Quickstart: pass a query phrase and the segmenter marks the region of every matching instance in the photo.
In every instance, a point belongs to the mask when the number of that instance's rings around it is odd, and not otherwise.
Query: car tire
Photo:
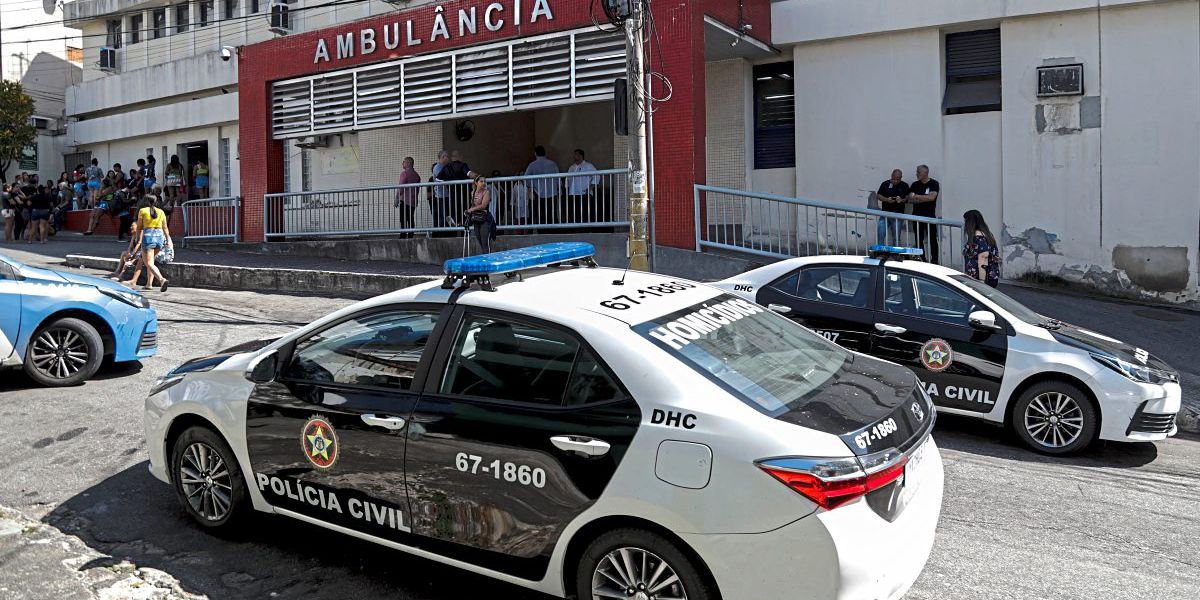
[[[1077,385],[1062,380],[1053,380],[1038,383],[1025,390],[1017,400],[1013,408],[1009,424],[1020,441],[1036,452],[1052,455],[1067,455],[1083,450],[1095,441],[1099,430],[1099,415],[1089,395]]]
[[[633,598],[637,592],[644,592],[647,597],[670,597],[691,600],[716,600],[720,597],[715,588],[699,570],[697,565],[673,543],[662,536],[642,529],[622,528],[605,533],[590,543],[580,558],[576,573],[576,600],[588,600],[615,596],[594,594],[593,589],[599,589]],[[666,567],[657,577],[658,583],[669,578],[669,573],[674,573],[678,581],[663,589],[654,589],[655,582],[644,582],[657,570],[659,562],[666,562]],[[631,582],[623,567],[610,563],[609,558],[623,555],[629,556],[635,572]],[[643,573],[642,557],[646,560]],[[628,586],[621,590],[619,583]]]
[[[94,375],[100,367],[104,358],[104,344],[97,330],[90,324],[82,320],[73,318],[62,318],[40,327],[30,339],[24,362],[24,372],[38,384],[49,387],[63,387],[79,385]]]
[[[231,524],[240,520],[248,503],[245,481],[234,453],[223,439],[210,428],[195,426],[184,431],[173,443],[170,458],[170,475],[178,500],[183,508],[193,520],[208,529],[229,531]]]

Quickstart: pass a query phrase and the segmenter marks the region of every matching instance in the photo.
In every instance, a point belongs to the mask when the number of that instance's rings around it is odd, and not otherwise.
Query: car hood
[[[934,418],[933,406],[925,397],[914,374],[907,368],[867,356],[855,355],[826,384],[813,391],[809,399],[798,408],[776,416],[782,421],[838,435],[856,455],[863,455],[899,445],[924,431],[930,419]],[[890,420],[883,429],[875,427]]]
[[[1059,328],[1049,330],[1052,336],[1059,342],[1079,349],[1094,354],[1116,358],[1134,365],[1141,365],[1163,371],[1173,372],[1172,368],[1164,361],[1150,354],[1146,351],[1121,341],[1090,330],[1066,323],[1061,323]]]
[[[52,283],[65,283],[131,293],[138,293],[129,288],[113,281],[87,275],[32,266],[21,264],[20,269],[20,274],[28,279],[34,279]]]

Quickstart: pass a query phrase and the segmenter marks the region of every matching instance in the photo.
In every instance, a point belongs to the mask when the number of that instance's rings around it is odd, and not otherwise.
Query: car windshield
[[[1027,323],[1034,325],[1041,325],[1047,322],[1047,318],[1035,312],[1009,296],[975,279],[961,275],[956,275],[951,278],[967,287],[972,291],[992,302],[1015,317]]]
[[[634,326],[636,332],[748,404],[773,417],[803,407],[811,393],[828,381],[853,359],[850,353],[783,317],[748,301],[724,295]]]

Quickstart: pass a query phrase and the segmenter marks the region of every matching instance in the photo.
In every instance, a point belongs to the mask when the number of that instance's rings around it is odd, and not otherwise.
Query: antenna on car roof
[[[625,269],[622,274],[621,278],[612,282],[613,285],[618,286],[623,286],[627,275],[631,267],[632,259],[632,254],[627,261],[627,265]]]

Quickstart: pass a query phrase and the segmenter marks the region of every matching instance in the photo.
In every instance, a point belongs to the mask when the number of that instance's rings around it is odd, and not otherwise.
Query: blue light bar
[[[924,251],[919,248],[879,245],[874,245],[870,247],[870,252],[872,256],[879,255],[884,255],[902,257],[918,257],[923,256]]]
[[[444,264],[444,273],[451,276],[487,275],[501,273],[510,273],[549,265],[592,257],[596,251],[591,243],[577,242],[558,242],[470,257],[447,260]]]

